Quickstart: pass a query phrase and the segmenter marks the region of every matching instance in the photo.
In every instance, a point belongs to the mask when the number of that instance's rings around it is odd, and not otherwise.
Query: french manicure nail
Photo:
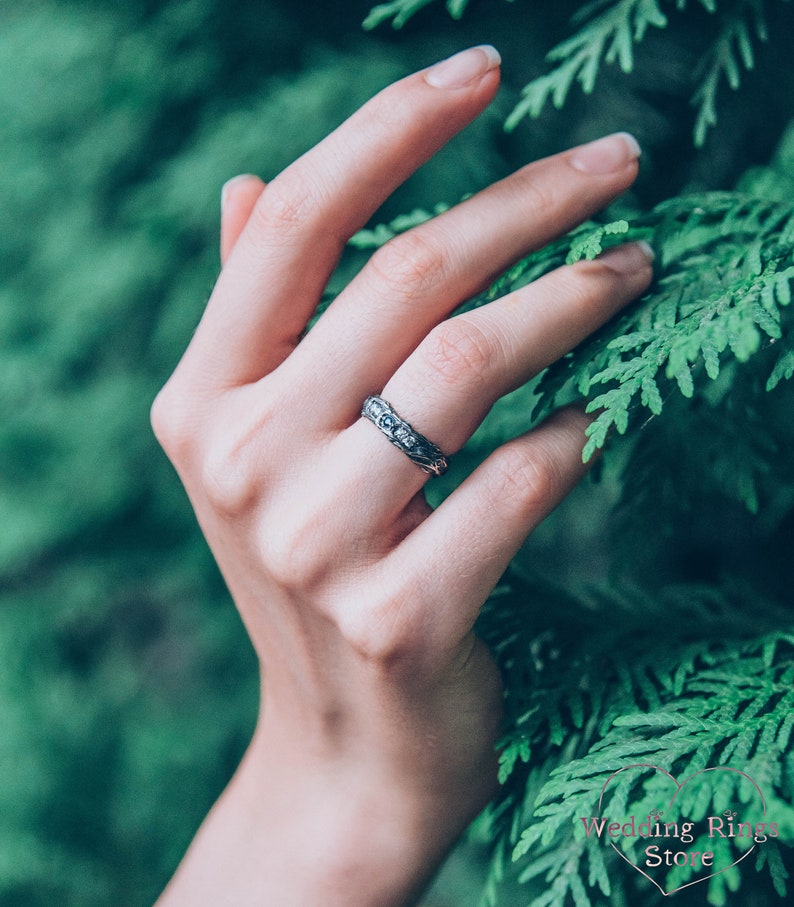
[[[573,152],[570,160],[573,167],[584,172],[599,174],[605,174],[621,169],[630,162],[640,157],[641,149],[635,137],[626,132],[619,132],[578,147]]]
[[[435,87],[447,89],[455,89],[464,87],[501,64],[501,57],[497,50],[491,45],[480,45],[460,52],[430,67],[425,74],[425,79],[427,83]]]
[[[597,260],[605,264],[612,270],[621,274],[631,274],[643,269],[654,262],[655,254],[650,246],[645,240],[623,244],[609,249],[598,256]]]

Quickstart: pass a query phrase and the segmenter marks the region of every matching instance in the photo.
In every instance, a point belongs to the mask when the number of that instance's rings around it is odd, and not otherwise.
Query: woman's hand
[[[586,417],[570,410],[498,449],[433,513],[421,492],[428,476],[360,413],[365,397],[379,393],[412,425],[452,457],[472,434],[495,400],[563,354],[648,286],[651,270],[646,251],[635,244],[557,271],[483,308],[449,319],[450,312],[518,258],[574,226],[622,193],[636,177],[638,149],[630,137],[618,134],[531,165],[382,247],[304,338],[305,328],[347,240],[401,182],[487,105],[498,87],[498,55],[490,48],[474,48],[390,86],[267,186],[254,177],[239,177],[226,186],[221,240],[225,265],[194,340],[152,409],[155,432],[179,472],[256,649],[263,669],[262,707],[256,734],[242,766],[200,832],[163,899],[162,904],[377,905],[408,904],[460,832],[494,792],[501,692],[497,668],[472,629],[479,609],[523,540],[579,479]]]

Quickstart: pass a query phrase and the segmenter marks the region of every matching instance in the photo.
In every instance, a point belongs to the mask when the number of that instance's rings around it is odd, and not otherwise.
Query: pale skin
[[[629,187],[636,175],[639,148],[621,133],[531,164],[433,220],[393,240],[377,253],[304,338],[303,332],[346,242],[393,190],[492,100],[499,81],[498,55],[490,48],[474,48],[386,88],[321,143],[266,185],[255,176],[240,176],[225,186],[222,216],[222,273],[190,346],[152,408],[155,433],[178,471],[251,638],[262,672],[261,708],[255,734],[241,766],[205,821],[158,905],[386,907],[413,904],[450,847],[495,791],[502,690],[495,662],[471,628],[484,601],[524,539],[581,478],[586,415],[570,409],[498,449],[434,512],[424,501],[425,474],[359,414],[364,398],[378,392],[450,457],[466,442],[496,400],[563,354],[642,292],[652,278],[648,250],[635,244],[559,270],[475,312],[448,318],[453,309],[510,264],[600,210]]]

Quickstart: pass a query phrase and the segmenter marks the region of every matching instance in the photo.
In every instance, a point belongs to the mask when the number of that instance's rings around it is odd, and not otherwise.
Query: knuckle
[[[416,106],[410,95],[405,92],[404,87],[398,83],[389,86],[382,90],[361,108],[360,113],[363,129],[370,133],[374,133],[392,135],[396,129],[404,128],[405,124],[416,118],[417,114]]]
[[[170,432],[171,421],[169,412],[171,405],[167,395],[166,386],[159,391],[151,405],[150,412],[150,423],[156,439],[164,449],[168,443],[168,439]]]
[[[202,459],[200,477],[202,493],[216,514],[227,519],[236,519],[250,510],[257,495],[257,484],[248,466],[247,457],[239,446],[223,445],[215,443],[209,449]]]
[[[278,237],[284,235],[290,236],[308,229],[316,222],[318,211],[320,206],[316,187],[303,175],[296,173],[288,175],[286,173],[266,187],[255,207],[252,215],[253,227],[258,234]]]
[[[494,465],[494,489],[502,500],[509,500],[518,505],[526,516],[547,512],[557,503],[563,483],[563,477],[561,465],[552,448],[544,444],[531,445],[516,443],[507,445],[497,453]]]
[[[363,661],[384,667],[390,667],[406,661],[416,651],[417,643],[399,604],[390,600],[383,600],[377,603],[368,602],[351,605],[348,601],[336,617],[338,629],[345,642]]]
[[[601,279],[607,269],[600,265],[592,262],[582,262],[570,267],[563,267],[554,272],[554,280],[556,287],[556,295],[562,298],[573,311],[578,312],[582,310],[589,312],[593,309],[595,304],[604,294],[604,287]]]
[[[187,398],[172,379],[162,388],[153,401],[150,411],[150,421],[155,437],[171,461],[176,465],[183,463],[194,447],[197,424],[196,415],[188,404]]]
[[[522,204],[528,207],[536,216],[541,217],[548,215],[560,207],[560,201],[557,194],[554,181],[550,178],[547,170],[539,164],[530,164],[521,172],[519,185],[521,194],[527,197],[522,200]]]
[[[331,565],[324,549],[322,527],[324,520],[320,513],[293,513],[288,523],[282,519],[277,527],[270,526],[262,534],[262,559],[268,574],[280,588],[307,595],[316,595],[329,576]]]
[[[250,512],[263,498],[269,475],[268,457],[263,455],[267,451],[274,453],[272,445],[272,424],[275,420],[275,409],[268,399],[258,399],[254,402],[246,401],[245,416],[241,418],[238,409],[230,407],[226,413],[218,413],[210,430],[204,432],[205,436],[200,463],[199,476],[203,496],[219,516],[234,519]]]
[[[385,286],[390,303],[394,301],[409,303],[414,299],[423,297],[426,293],[441,282],[443,278],[445,259],[444,252],[438,243],[430,237],[427,231],[413,230],[391,240],[374,254],[370,261],[369,268],[381,288]]]
[[[458,385],[464,379],[470,382],[474,379],[482,380],[500,354],[498,346],[493,337],[478,326],[461,317],[450,320],[433,329],[425,340],[420,354],[434,378],[439,380],[445,385]]]

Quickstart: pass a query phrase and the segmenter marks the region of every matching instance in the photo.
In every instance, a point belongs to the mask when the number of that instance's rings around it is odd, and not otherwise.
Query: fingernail
[[[425,81],[432,86],[447,89],[462,88],[501,64],[501,57],[497,50],[491,45],[480,45],[460,52],[434,65],[425,72]]]
[[[655,260],[655,254],[650,245],[644,241],[638,241],[624,244],[610,249],[598,256],[597,260],[605,264],[612,270],[621,274],[631,274],[645,268]]]
[[[221,191],[221,209],[223,210],[230,194],[230,190],[234,188],[235,184],[242,182],[251,178],[251,174],[243,173],[245,174],[240,174],[230,179],[223,184]]]
[[[613,172],[621,169],[630,162],[640,157],[641,151],[639,143],[629,132],[619,132],[581,146],[574,150],[571,157],[571,165],[581,171],[590,173],[603,174]]]

